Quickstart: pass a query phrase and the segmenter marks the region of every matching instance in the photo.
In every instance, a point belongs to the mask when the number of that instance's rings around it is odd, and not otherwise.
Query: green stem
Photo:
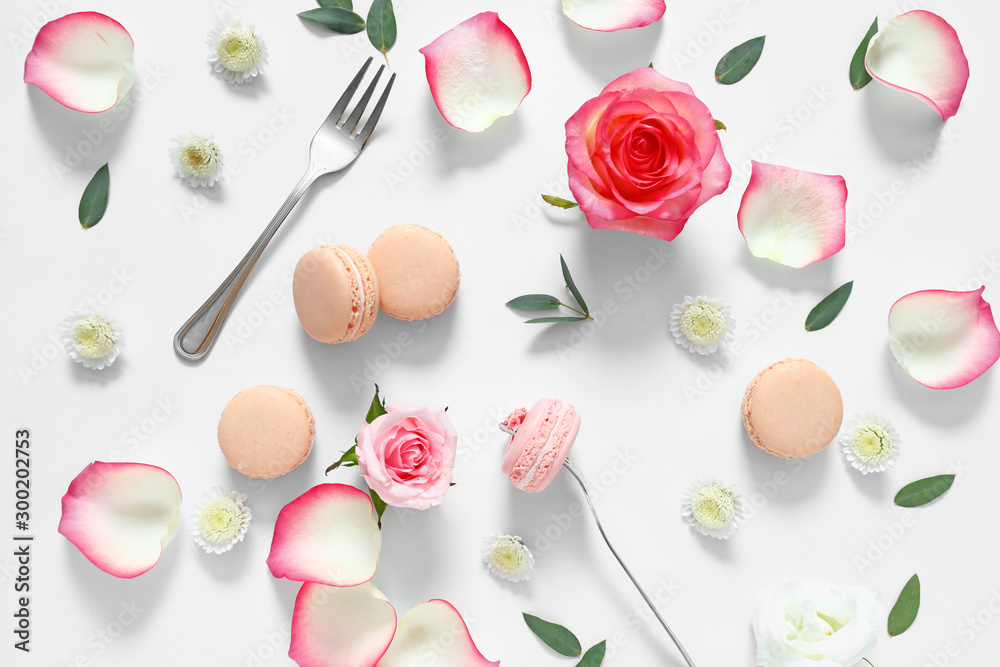
[[[590,315],[575,308],[565,303],[559,302],[559,305],[564,307],[584,317],[588,320],[594,320]]]
[[[873,667],[874,667],[873,663],[872,663],[866,658],[862,658],[863,660]]]

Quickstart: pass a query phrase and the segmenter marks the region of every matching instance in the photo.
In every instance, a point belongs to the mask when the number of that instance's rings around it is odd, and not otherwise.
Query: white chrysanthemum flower
[[[210,49],[209,60],[215,71],[232,84],[245,84],[261,73],[268,60],[268,52],[264,41],[255,31],[253,25],[247,25],[235,19],[226,23],[217,24],[209,34],[208,43]]]
[[[65,320],[62,329],[64,345],[71,358],[88,368],[101,370],[112,365],[124,346],[124,338],[120,330],[112,319],[96,313],[75,314]]]
[[[192,512],[192,526],[191,533],[194,541],[208,553],[220,554],[229,551],[237,543],[242,541],[249,527],[252,517],[250,509],[244,504],[247,499],[247,495],[225,487],[218,486],[210,488],[195,505]]]
[[[702,534],[720,539],[727,539],[733,535],[738,528],[743,516],[742,503],[739,495],[734,488],[717,481],[708,481],[696,480],[684,494],[682,500],[682,513],[692,527]]]
[[[839,439],[847,459],[854,468],[865,474],[886,471],[895,465],[900,452],[901,438],[890,422],[880,415],[869,412],[854,418],[849,424]]]
[[[223,157],[219,148],[210,136],[190,133],[186,135],[179,135],[173,138],[169,153],[172,162],[179,176],[194,187],[211,187],[221,178],[223,171]]]
[[[483,559],[493,574],[499,578],[513,582],[517,582],[530,579],[533,573],[535,561],[532,553],[519,536],[502,535],[497,532],[493,532],[484,537],[483,552]]]
[[[728,342],[732,338],[734,331],[734,320],[730,314],[730,307],[721,299],[701,296],[695,297],[687,296],[683,302],[674,306],[670,319],[670,329],[678,344],[693,352],[704,355],[716,352],[720,343]]]

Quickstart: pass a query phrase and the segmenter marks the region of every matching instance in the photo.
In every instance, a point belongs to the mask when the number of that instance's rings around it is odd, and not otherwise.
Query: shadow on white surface
[[[757,280],[773,288],[782,288],[796,290],[806,290],[824,296],[830,293],[838,286],[834,284],[835,263],[837,259],[837,255],[799,269],[783,265],[768,259],[755,257],[748,250],[741,255],[744,268]]]
[[[899,400],[911,413],[924,421],[943,426],[958,425],[972,419],[985,403],[990,393],[991,377],[992,371],[988,371],[982,376],[966,386],[947,390],[931,389],[920,384],[909,376],[894,358],[887,346],[884,357],[888,372],[891,377],[891,384]]]
[[[737,441],[748,463],[755,482],[753,493],[760,491],[766,498],[765,503],[798,504],[819,496],[829,480],[830,459],[839,456],[836,452],[837,442],[833,442],[823,451],[807,459],[791,461],[776,456],[764,451],[751,442],[747,436],[741,417],[737,415],[735,421],[738,430]]]
[[[924,102],[909,94],[891,88],[876,81],[872,82],[858,93],[864,96],[865,109],[868,122],[867,127],[873,144],[894,161],[905,162],[934,145],[945,126],[937,113]]]
[[[88,368],[79,363],[66,358],[67,363],[72,363],[74,380],[82,384],[99,385],[107,385],[121,377],[125,370],[126,363],[123,352],[112,366],[99,370]]]
[[[881,501],[891,496],[888,491],[888,478],[885,474],[877,473],[863,474],[854,468],[843,453],[839,440],[835,440],[828,449],[835,450],[832,454],[838,456],[846,467],[847,471],[856,489],[873,501]]]
[[[112,161],[130,131],[137,103],[131,93],[117,106],[105,112],[92,114],[72,110],[58,103],[35,85],[26,84],[28,98],[32,111],[32,119],[41,129],[36,133],[48,141],[54,153],[54,163],[73,171],[79,169],[88,181],[101,164]]]
[[[647,66],[653,61],[654,53],[663,31],[664,20],[659,21],[643,28],[626,29],[608,33],[590,30],[580,27],[567,18],[561,21],[561,29],[568,49],[583,71],[587,72],[603,87],[616,78],[637,68]],[[622,63],[629,63],[624,70]]]
[[[432,97],[428,96],[424,104],[429,129],[427,135],[439,131],[444,133],[444,138],[438,144],[445,158],[432,160],[440,175],[448,176],[465,168],[483,167],[497,160],[518,144],[525,134],[525,130],[521,116],[515,111],[512,115],[498,118],[493,125],[482,132],[472,133],[453,127],[443,118]],[[531,98],[525,98],[525,104]]]
[[[331,380],[322,382],[326,397],[337,405],[353,405],[360,395],[369,396],[369,388],[359,392],[355,385],[359,382],[372,387],[376,383],[387,384],[393,366],[427,366],[437,363],[447,350],[454,331],[457,311],[461,306],[460,295],[445,312],[431,319],[420,322],[402,321],[380,312],[370,330],[356,341],[337,344],[324,344],[313,339],[296,323],[301,343],[311,371]]]

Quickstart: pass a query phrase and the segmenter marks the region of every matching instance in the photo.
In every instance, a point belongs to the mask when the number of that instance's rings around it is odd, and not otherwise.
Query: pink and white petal
[[[95,113],[108,110],[124,97],[134,82],[133,42],[129,33],[114,19],[96,12],[81,12],[68,15],[47,23],[41,28],[25,61],[24,82],[35,84],[60,104],[82,112]]]
[[[465,21],[442,35],[419,51],[425,56],[427,78],[434,101],[445,120],[455,127],[471,132],[480,132],[491,126],[498,118],[513,114],[531,89],[531,73],[520,43],[509,27],[501,21],[496,12],[484,12]]]
[[[285,506],[278,515],[267,564],[274,577],[338,587],[357,586],[370,580],[376,572],[382,540],[374,508],[369,495],[352,486],[340,484],[319,484]]]
[[[752,255],[797,268],[828,258],[844,248],[846,240],[846,211],[847,189],[844,177],[812,173],[781,166],[752,161],[752,173],[738,212],[738,224]]]
[[[378,667],[411,667],[419,663],[422,667],[475,667],[498,666],[500,662],[489,661],[480,652],[471,638],[468,628],[457,609],[444,600],[432,600],[419,605],[409,612],[400,622],[389,649],[378,663]]]
[[[72,482],[62,500],[62,514],[58,530],[101,570],[120,578],[134,578],[150,570],[159,560],[163,549],[171,540],[178,528],[182,495],[174,476],[161,468],[147,464],[120,462],[93,462],[81,471]]]
[[[969,80],[969,64],[955,29],[937,14],[923,10],[914,10],[895,17],[871,40],[865,61],[867,71],[874,78],[891,87],[915,95],[936,110],[944,120],[956,114]]]
[[[981,297],[985,288],[973,291],[963,292],[932,290],[916,292],[903,297],[892,306],[889,315],[890,346],[897,361],[917,382],[934,389],[950,389],[966,385],[982,375],[1000,359],[1000,335],[990,305]]]
[[[396,632],[397,613],[383,594],[371,582],[352,587],[334,587],[308,582],[303,584],[296,598],[293,614],[289,657],[301,667],[375,667],[390,645]]]
[[[666,7],[665,0],[561,0],[564,15],[581,27],[596,31],[609,32],[624,29],[643,27],[659,20],[664,15]]]

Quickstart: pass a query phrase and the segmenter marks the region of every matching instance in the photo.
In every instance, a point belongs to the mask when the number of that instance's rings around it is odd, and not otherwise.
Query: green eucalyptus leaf
[[[298,14],[300,17],[318,24],[334,32],[342,34],[356,34],[365,29],[365,21],[361,16],[348,9],[323,7],[316,9],[308,10]]]
[[[581,316],[567,316],[563,317],[548,317],[536,318],[525,321],[524,323],[534,324],[547,323],[574,322],[583,321],[589,319],[589,318]]]
[[[920,582],[918,577],[915,573],[905,585],[889,615],[888,622],[888,632],[890,636],[896,636],[906,631],[913,623],[917,615],[920,604]]]
[[[839,314],[845,305],[852,292],[853,286],[853,280],[840,287],[822,300],[818,305],[813,308],[807,317],[804,328],[808,331],[818,331],[829,325]]]
[[[602,664],[606,651],[606,640],[594,646],[589,649],[577,665],[577,667],[598,667]]]
[[[565,260],[560,253],[560,259],[563,277],[568,288],[576,300],[582,311],[589,316],[589,310],[571,275]]]
[[[544,201],[552,206],[567,209],[578,207],[577,203],[560,197],[546,194],[542,194],[541,196]]]
[[[370,41],[374,47],[386,55],[395,43],[397,36],[397,29],[392,0],[374,0],[369,12],[367,20],[367,33]]]
[[[379,528],[381,529],[382,517],[388,505],[380,497],[373,489],[369,489],[369,493],[373,503],[374,509],[376,510]]]
[[[765,36],[760,36],[749,40],[735,47],[724,55],[717,65],[715,71],[715,78],[720,84],[730,85],[742,80],[754,67],[761,56],[765,42]]]
[[[340,467],[353,467],[359,465],[355,446],[353,446],[345,452],[343,454],[339,460],[331,465],[326,469],[325,474],[329,474],[330,472],[339,468]]]
[[[560,304],[559,299],[551,295],[539,294],[529,294],[514,298],[506,303],[506,306],[514,308],[530,310],[550,310],[558,308]]]
[[[85,230],[97,225],[105,214],[108,200],[110,182],[109,165],[105,164],[95,174],[84,190],[79,206],[78,214],[80,224]]]
[[[388,413],[385,407],[385,400],[384,398],[380,400],[378,384],[375,384],[375,394],[366,416],[366,422],[370,424],[379,417]]]
[[[717,120],[714,120],[716,130],[719,131],[726,131],[727,129],[726,125],[723,122],[716,119]]]
[[[353,5],[352,0],[317,0],[319,6],[325,8],[336,8],[349,10],[353,10]]]
[[[527,613],[523,613],[524,620],[533,633],[548,646],[561,655],[572,657],[580,656],[582,652],[581,644],[575,635],[563,626],[549,622]]]
[[[878,20],[877,15],[866,35],[858,47],[852,58],[850,65],[849,73],[851,84],[854,90],[859,90],[868,84],[872,79],[865,66],[865,61],[870,41],[878,33]]]
[[[949,490],[954,482],[956,475],[952,474],[945,474],[919,480],[906,485],[895,495],[894,502],[900,506],[910,508],[924,505],[936,499]]]

